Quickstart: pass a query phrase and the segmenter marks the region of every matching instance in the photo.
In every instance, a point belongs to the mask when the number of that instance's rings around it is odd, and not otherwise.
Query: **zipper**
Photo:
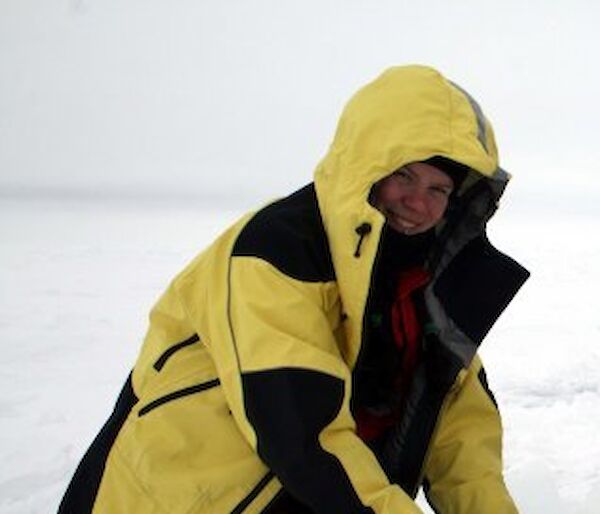
[[[432,449],[440,427],[440,423],[449,405],[453,398],[452,397],[456,390],[464,381],[467,371],[463,368],[459,373],[454,384],[452,385],[445,398],[441,408],[439,410],[436,419],[435,425],[430,438],[422,461],[421,468],[417,476],[417,480],[411,492],[412,497],[415,498],[423,482],[425,472]]]
[[[178,351],[201,340],[198,334],[194,334],[194,335],[185,340],[178,343],[170,347],[165,351],[160,356],[156,361],[153,366],[156,371],[161,371],[164,366],[170,357]]]
[[[158,398],[152,401],[140,409],[138,413],[138,417],[141,417],[147,414],[151,411],[164,404],[183,397],[202,392],[220,385],[220,381],[218,378],[209,381],[172,392],[164,396]]]
[[[267,486],[270,482],[275,476],[274,471],[268,471],[258,483],[242,501],[232,510],[230,514],[242,514],[259,495]]]

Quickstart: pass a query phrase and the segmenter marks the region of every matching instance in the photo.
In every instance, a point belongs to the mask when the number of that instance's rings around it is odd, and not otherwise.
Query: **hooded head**
[[[431,68],[420,66],[392,67],[356,93],[347,104],[340,118],[335,136],[328,152],[315,171],[315,184],[319,205],[330,246],[338,284],[346,312],[351,317],[361,318],[367,295],[374,261],[386,217],[369,200],[373,186],[394,172],[412,163],[436,163],[456,182],[453,189],[461,195],[475,183],[485,181],[495,200],[499,197],[508,178],[507,174],[498,168],[498,157],[492,128],[476,102],[463,90]],[[476,215],[484,219],[489,210],[488,206]],[[466,225],[482,228],[485,222]],[[360,334],[349,333],[350,340]]]

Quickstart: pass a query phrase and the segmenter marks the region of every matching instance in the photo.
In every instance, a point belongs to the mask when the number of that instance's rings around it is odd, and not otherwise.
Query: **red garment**
[[[399,372],[394,381],[394,389],[400,397],[406,397],[418,360],[421,335],[421,326],[418,318],[414,300],[415,293],[426,285],[430,279],[429,273],[421,268],[412,268],[400,273],[396,290],[396,295],[391,307],[391,324],[393,339],[401,355],[402,359]],[[383,415],[378,415],[366,409],[362,409],[356,414],[357,432],[360,438],[366,441],[374,439],[383,434],[385,430],[396,423],[401,414],[399,410]]]
[[[402,363],[400,372],[397,378],[398,391],[403,395],[406,393],[416,367],[421,336],[421,327],[414,301],[414,294],[420,289],[426,285],[430,278],[430,274],[421,268],[413,268],[401,273],[399,278],[396,295],[391,311],[391,323],[394,341],[402,355]]]

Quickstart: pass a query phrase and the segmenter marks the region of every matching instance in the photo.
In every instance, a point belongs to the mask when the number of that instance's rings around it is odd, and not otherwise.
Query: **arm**
[[[231,266],[229,313],[231,335],[238,361],[240,400],[231,402],[234,416],[263,461],[275,472],[286,490],[317,513],[342,514],[375,512],[383,514],[419,514],[420,510],[398,486],[390,485],[373,454],[356,435],[349,405],[351,379],[349,370],[341,357],[334,331],[340,315],[333,283],[305,282],[291,278],[259,258],[249,257],[235,257]]]
[[[467,372],[462,383],[444,410],[425,469],[426,481],[425,490],[428,500],[437,511],[444,514],[517,514],[517,510],[505,486],[502,474],[502,430],[499,412],[487,385],[484,370],[478,357],[476,357]]]

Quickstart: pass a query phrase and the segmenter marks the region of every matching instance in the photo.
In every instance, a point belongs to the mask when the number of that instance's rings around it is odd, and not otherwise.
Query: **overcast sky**
[[[600,5],[596,0],[413,1],[305,0],[301,2],[275,0],[0,0],[0,188],[6,195],[28,188],[70,189],[76,191],[158,191],[164,194],[223,197],[263,198],[284,193],[310,180],[315,165],[328,147],[341,108],[354,91],[390,65],[412,63],[432,64],[473,94],[495,126],[502,162],[522,183],[531,186],[548,178],[586,191],[588,179],[597,188],[600,154],[597,125],[600,114],[598,61]]]

